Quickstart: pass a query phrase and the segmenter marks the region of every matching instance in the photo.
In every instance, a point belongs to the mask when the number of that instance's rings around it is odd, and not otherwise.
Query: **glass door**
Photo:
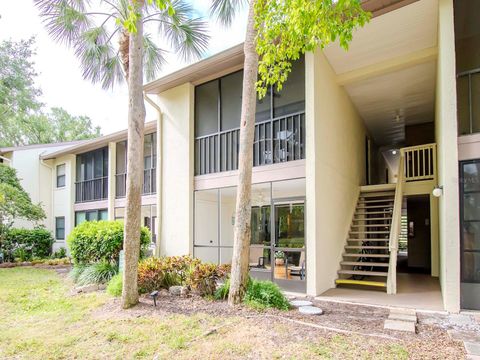
[[[306,292],[306,258],[305,235],[305,202],[304,198],[291,198],[293,199],[274,200],[274,212],[273,216],[274,222],[274,229],[272,243],[273,275],[274,281],[287,290],[297,292]]]
[[[460,162],[460,201],[461,205],[460,210],[461,220],[461,307],[465,309],[471,309],[480,310],[480,159],[476,160]]]

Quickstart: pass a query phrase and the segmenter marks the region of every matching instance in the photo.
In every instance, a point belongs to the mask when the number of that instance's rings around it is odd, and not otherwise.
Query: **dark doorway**
[[[431,274],[431,235],[430,212],[430,202],[429,195],[420,195],[416,196],[408,197],[406,201],[407,215],[406,229],[407,241],[407,250],[403,256],[399,256],[397,268],[399,272]]]

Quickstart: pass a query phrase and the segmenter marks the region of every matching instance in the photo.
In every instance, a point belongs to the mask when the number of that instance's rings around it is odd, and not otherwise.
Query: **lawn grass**
[[[409,355],[402,346],[392,343],[379,342],[375,339],[320,333],[313,338],[305,337],[284,324],[273,324],[260,316],[256,318],[216,316],[199,313],[193,315],[171,314],[149,311],[140,315],[134,311],[123,311],[112,305],[113,299],[105,293],[99,292],[69,296],[71,284],[51,270],[19,267],[10,269],[0,269],[0,359],[123,359],[146,358],[169,359],[241,359],[245,358],[266,359],[341,359],[349,358],[390,359],[405,359]],[[218,329],[210,335],[204,336],[211,329]]]

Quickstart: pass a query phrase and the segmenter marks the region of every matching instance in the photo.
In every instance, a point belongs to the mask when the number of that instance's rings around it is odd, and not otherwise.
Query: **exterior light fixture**
[[[395,155],[397,154],[397,150],[395,148],[393,151],[392,149],[392,154]]]
[[[432,194],[432,195],[438,198],[439,197],[443,195],[443,186],[437,186],[433,189]]]
[[[150,295],[154,302],[154,306],[156,307],[156,300],[158,296],[159,292],[157,291],[152,291],[154,292],[150,293]]]

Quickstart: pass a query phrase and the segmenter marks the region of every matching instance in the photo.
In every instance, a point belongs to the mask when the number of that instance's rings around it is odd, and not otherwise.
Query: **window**
[[[56,184],[57,188],[60,188],[65,186],[66,182],[66,166],[65,164],[61,164],[56,167]]]
[[[65,238],[65,217],[56,217],[55,220],[55,236],[56,240],[64,240]]]
[[[243,69],[195,87],[195,175],[202,175],[218,172],[236,170],[238,166],[239,136],[242,96]],[[305,65],[304,58],[302,57],[292,64],[292,70],[283,86],[282,91],[276,91],[272,86],[268,89],[265,98],[257,99],[255,120],[254,157],[254,166],[297,160],[305,158],[305,125]]]
[[[108,210],[106,209],[99,209],[101,210],[97,210],[79,211],[75,212],[75,226],[79,225],[85,221],[93,221],[108,220]]]

